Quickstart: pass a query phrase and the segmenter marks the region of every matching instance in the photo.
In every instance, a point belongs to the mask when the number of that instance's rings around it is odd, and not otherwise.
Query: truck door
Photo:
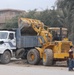
[[[16,43],[15,32],[11,33],[9,33],[9,44],[11,49],[16,49]]]

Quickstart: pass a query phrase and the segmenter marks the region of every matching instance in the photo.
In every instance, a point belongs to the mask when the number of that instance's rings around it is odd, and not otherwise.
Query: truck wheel
[[[1,62],[2,64],[6,64],[10,62],[11,58],[11,53],[9,51],[5,51],[1,56]]]
[[[36,65],[39,64],[40,60],[40,56],[38,51],[36,49],[32,49],[28,52],[27,57],[27,59],[28,63],[32,65]]]
[[[51,49],[45,49],[44,53],[43,54],[43,65],[46,66],[51,66],[53,62],[53,53]]]
[[[17,59],[22,57],[24,53],[24,49],[18,49],[15,54],[15,56]]]

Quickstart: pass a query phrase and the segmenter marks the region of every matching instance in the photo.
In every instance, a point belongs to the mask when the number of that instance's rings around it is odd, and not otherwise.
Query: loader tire
[[[1,63],[4,64],[8,64],[10,62],[11,58],[11,53],[9,51],[5,51],[1,56]]]
[[[39,52],[35,49],[31,49],[28,53],[27,55],[27,59],[28,63],[32,65],[36,65],[39,64],[40,60],[40,56]]]
[[[45,49],[44,53],[43,54],[43,65],[46,66],[51,66],[53,63],[53,53],[51,49]]]

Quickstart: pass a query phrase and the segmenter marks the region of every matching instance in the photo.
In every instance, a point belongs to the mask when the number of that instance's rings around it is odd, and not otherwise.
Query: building
[[[18,10],[10,9],[2,9],[4,10],[0,10],[0,28],[3,28],[4,24],[5,26],[6,21],[10,20],[11,19],[16,16],[23,14],[27,13],[26,12],[22,10]]]

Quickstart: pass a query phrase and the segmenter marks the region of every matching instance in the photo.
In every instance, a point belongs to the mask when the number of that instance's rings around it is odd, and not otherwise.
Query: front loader
[[[27,60],[29,64],[34,64],[32,65],[37,64],[40,62],[41,59],[43,61],[43,65],[48,66],[46,65],[51,65],[55,62],[53,61],[59,61],[66,60],[67,59],[69,55],[68,56],[68,52],[70,48],[71,45],[72,47],[72,42],[67,40],[62,39],[62,32],[61,34],[62,29],[59,30],[59,36],[61,37],[57,37],[58,39],[53,40],[54,35],[51,33],[54,29],[52,29],[44,25],[41,21],[33,19],[21,18],[19,20],[19,24],[18,24],[22,31],[27,33],[27,30],[29,34],[36,34],[38,37],[38,39],[41,45],[39,48],[38,46],[33,49],[30,49],[27,54]]]

